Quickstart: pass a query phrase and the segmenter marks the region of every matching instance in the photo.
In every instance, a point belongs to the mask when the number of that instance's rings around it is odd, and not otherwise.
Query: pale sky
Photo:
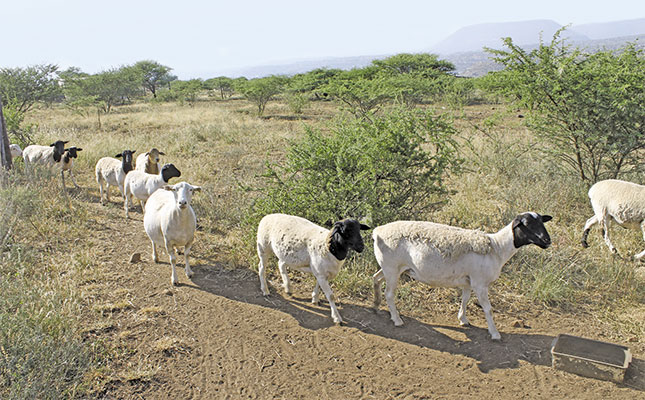
[[[207,79],[238,68],[288,63],[295,60],[426,51],[435,44],[464,26],[483,23],[508,22],[538,19],[550,19],[564,25],[618,21],[645,17],[645,0],[478,0],[444,1],[400,0],[264,0],[103,0],[0,0],[0,67],[19,67],[47,63],[57,64],[62,69],[74,66],[85,72],[94,73],[144,60],[153,60],[170,67],[180,79],[201,78]]]

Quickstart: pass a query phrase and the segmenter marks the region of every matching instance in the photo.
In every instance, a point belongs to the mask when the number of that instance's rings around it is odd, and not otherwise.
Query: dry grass
[[[43,177],[35,185],[17,173],[13,184],[28,187],[39,197],[37,214],[28,214],[12,231],[17,243],[40,252],[30,263],[46,270],[49,284],[39,287],[39,293],[66,291],[72,300],[64,304],[66,314],[75,320],[88,308],[95,311],[89,328],[81,330],[83,335],[114,329],[110,315],[126,311],[135,321],[132,327],[115,334],[118,344],[96,350],[112,360],[111,370],[94,373],[95,387],[111,381],[149,381],[160,368],[140,354],[135,362],[126,343],[140,339],[151,318],[166,318],[170,311],[157,306],[135,307],[131,301],[132,293],[119,287],[118,276],[112,271],[125,261],[113,258],[122,251],[114,242],[87,239],[112,233],[87,205],[98,202],[98,190],[94,178],[94,165],[99,158],[116,154],[127,148],[143,152],[154,146],[167,153],[162,162],[173,162],[182,172],[181,179],[205,188],[194,197],[194,207],[198,216],[199,234],[215,239],[203,244],[199,236],[194,250],[201,258],[215,259],[218,264],[247,271],[255,269],[256,260],[251,242],[252,228],[242,222],[257,193],[240,188],[260,185],[265,163],[283,161],[289,141],[299,138],[306,123],[324,130],[338,112],[332,103],[311,103],[300,118],[292,118],[286,103],[269,103],[263,119],[255,117],[253,106],[239,99],[227,101],[199,101],[194,106],[170,104],[137,104],[119,108],[102,118],[99,130],[95,114],[82,115],[63,108],[39,109],[29,115],[28,123],[38,124],[36,139],[40,144],[63,138],[84,149],[74,168],[77,180],[84,190],[61,194],[58,185],[59,176]],[[492,289],[491,298],[496,309],[511,314],[520,309],[550,308],[575,314],[590,315],[614,327],[617,339],[645,341],[645,323],[640,318],[645,291],[634,278],[635,263],[609,255],[596,229],[590,234],[590,248],[583,251],[578,243],[583,224],[591,214],[585,186],[543,158],[516,114],[498,114],[501,106],[479,105],[466,107],[454,116],[466,161],[464,174],[450,178],[449,187],[455,191],[443,208],[427,217],[438,222],[492,231],[502,228],[519,212],[531,210],[555,216],[548,226],[554,245],[547,252],[534,248],[523,250],[511,260]],[[428,290],[425,286],[407,282],[399,292],[402,311],[410,314],[431,312],[430,308],[451,307],[459,301],[453,289]],[[377,268],[368,251],[342,272],[333,284],[340,297],[371,299],[371,275]],[[639,233],[614,229],[614,242],[625,256],[633,255],[645,247]],[[146,339],[154,352],[169,354],[187,349],[185,343],[163,333]],[[123,211],[113,191],[113,203],[104,209],[112,219],[122,218]],[[483,129],[485,120],[496,120],[498,124]],[[308,278],[301,285],[310,285]]]

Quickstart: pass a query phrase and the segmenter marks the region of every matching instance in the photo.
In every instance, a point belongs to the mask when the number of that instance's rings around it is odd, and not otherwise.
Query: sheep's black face
[[[67,152],[67,157],[72,158],[77,158],[78,156],[78,152],[84,150],[81,148],[75,147],[71,147],[67,149],[64,150]]]
[[[53,156],[55,161],[58,162],[60,161],[62,156],[65,151],[64,147],[67,142],[68,144],[68,141],[63,141],[59,140],[49,145],[51,146],[49,147],[54,147],[54,152]]]
[[[364,250],[364,243],[360,231],[363,230],[372,229],[370,227],[359,223],[357,220],[347,219],[335,223],[332,229],[330,240],[330,251],[337,259],[342,260],[346,258],[349,249],[353,249],[359,253]]]
[[[162,177],[164,181],[164,182],[168,182],[171,178],[176,177],[180,177],[181,175],[180,171],[172,164],[166,164],[162,167],[161,171]]]
[[[551,244],[551,239],[544,225],[544,224],[552,219],[552,217],[548,215],[542,215],[531,212],[518,215],[514,220],[512,224],[514,239],[514,244],[515,248],[530,244],[534,244],[544,249],[548,248]]]
[[[122,168],[123,170],[126,174],[133,169],[132,165],[133,155],[136,151],[137,150],[125,150],[121,153],[116,155],[117,158],[122,158]]]

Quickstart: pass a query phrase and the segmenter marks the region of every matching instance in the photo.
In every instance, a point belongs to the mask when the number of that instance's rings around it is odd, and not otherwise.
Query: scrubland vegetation
[[[64,140],[85,149],[73,167],[82,190],[61,191],[57,175],[42,170],[33,177],[24,175],[22,160],[0,176],[0,398],[60,398],[88,395],[99,389],[119,356],[109,345],[86,338],[83,313],[100,322],[103,311],[86,289],[95,281],[96,249],[87,240],[105,217],[94,215],[91,206],[99,200],[93,169],[97,159],[135,148],[138,154],[157,146],[182,172],[182,179],[205,189],[192,200],[200,230],[217,240],[202,247],[195,257],[216,257],[231,269],[257,269],[254,233],[260,218],[271,211],[298,214],[320,224],[350,216],[373,226],[399,219],[424,219],[492,232],[507,224],[517,213],[530,210],[554,216],[548,228],[554,243],[550,250],[525,249],[508,262],[490,294],[498,312],[519,307],[542,309],[600,320],[615,327],[615,340],[645,341],[645,322],[628,316],[645,302],[645,285],[635,277],[639,265],[628,259],[645,247],[639,231],[621,231],[614,237],[621,257],[609,254],[597,229],[591,232],[589,249],[581,249],[580,240],[584,222],[593,214],[585,191],[596,180],[614,176],[641,183],[644,141],[644,54],[631,48],[588,56],[562,47],[557,38],[529,54],[508,41],[508,52],[494,53],[507,69],[476,80],[450,76],[451,66],[431,55],[399,55],[360,70],[344,71],[319,70],[292,77],[179,81],[164,68],[146,85],[123,85],[123,77],[139,68],[164,67],[150,63],[90,76],[74,69],[58,73],[51,66],[0,72],[5,116],[11,141],[23,145]],[[332,284],[341,297],[363,301],[371,297],[371,276],[377,269],[367,234],[365,253],[353,256]],[[399,289],[401,309],[412,313],[428,295],[425,287],[410,281]],[[18,75],[40,83],[29,90],[44,95],[21,104],[19,91],[6,90]],[[440,288],[432,292],[432,301],[459,302],[454,291]],[[61,93],[50,84],[60,78],[63,84]]]

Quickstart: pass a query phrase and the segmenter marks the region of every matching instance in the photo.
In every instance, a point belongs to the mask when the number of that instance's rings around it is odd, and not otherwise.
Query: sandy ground
[[[468,314],[473,327],[460,327],[457,322],[458,303],[437,302],[412,316],[402,311],[405,326],[395,329],[384,306],[376,314],[367,302],[340,298],[340,311],[346,323],[342,326],[334,326],[326,302],[317,307],[310,303],[311,279],[304,276],[294,285],[295,295],[290,298],[284,296],[274,274],[269,298],[262,297],[256,273],[249,268],[225,266],[225,257],[203,258],[202,254],[212,254],[220,237],[199,232],[192,252],[193,278],[188,280],[182,268],[178,269],[180,286],[170,286],[170,266],[164,253],[159,264],[151,262],[150,245],[143,229],[141,211],[131,212],[132,220],[125,222],[121,204],[114,202],[105,207],[95,204],[96,235],[89,239],[100,266],[96,277],[89,276],[81,286],[89,311],[85,317],[86,338],[110,345],[119,356],[110,362],[117,374],[96,378],[103,381],[96,395],[101,398],[191,399],[422,399],[431,398],[452,399],[487,398],[622,399],[645,398],[645,346],[639,342],[627,343],[636,357],[623,384],[591,379],[556,370],[551,367],[550,345],[557,334],[566,333],[602,340],[610,333],[591,316],[574,318],[545,311],[522,310],[510,315],[497,311],[494,318],[502,335],[502,342],[491,342],[482,311],[471,301]],[[136,252],[142,253],[142,262],[130,263],[130,255]]]

